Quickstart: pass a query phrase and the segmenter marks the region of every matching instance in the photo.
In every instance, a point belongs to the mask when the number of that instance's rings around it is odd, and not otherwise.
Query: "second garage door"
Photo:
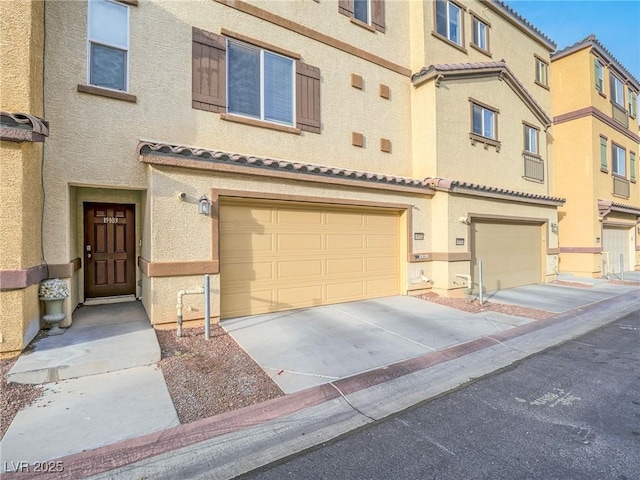
[[[478,277],[478,261],[483,260],[483,286],[485,291],[491,291],[538,283],[542,281],[541,225],[536,224],[487,221],[479,221],[472,222],[472,277],[477,289]]]
[[[629,228],[614,227],[608,226],[604,226],[603,231],[603,251],[609,252],[608,259],[611,263],[608,267],[608,273],[613,274],[619,274],[621,271],[621,254],[623,259],[625,272],[631,269],[629,267],[630,239]],[[604,258],[606,262],[607,257]]]
[[[366,209],[286,202],[222,200],[219,214],[221,301],[221,318],[227,318],[395,295],[400,293],[400,216],[398,211],[381,209]]]

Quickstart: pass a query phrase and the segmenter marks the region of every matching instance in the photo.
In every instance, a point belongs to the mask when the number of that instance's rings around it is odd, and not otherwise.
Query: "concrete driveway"
[[[485,295],[485,299],[492,302],[516,305],[559,313],[565,312],[623,294],[638,287],[612,284],[604,280],[579,279],[563,278],[563,280],[584,282],[586,288],[575,287],[553,284],[543,284],[531,285],[489,293]]]
[[[409,296],[395,296],[385,298],[245,317],[223,321],[221,325],[273,379],[285,393],[291,393],[414,357],[529,322],[531,320],[492,313],[472,314]]]

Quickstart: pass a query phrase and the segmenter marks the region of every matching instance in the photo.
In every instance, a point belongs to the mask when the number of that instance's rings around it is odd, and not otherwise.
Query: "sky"
[[[640,81],[640,0],[503,0],[510,6],[555,42],[559,50],[571,45],[593,33],[600,41],[636,79]]]

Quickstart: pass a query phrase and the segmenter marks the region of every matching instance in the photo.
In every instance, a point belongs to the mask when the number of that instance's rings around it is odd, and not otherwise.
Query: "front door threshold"
[[[98,305],[120,303],[129,302],[138,300],[134,294],[124,295],[104,297],[91,298],[84,300],[84,305],[89,306],[94,305]]]

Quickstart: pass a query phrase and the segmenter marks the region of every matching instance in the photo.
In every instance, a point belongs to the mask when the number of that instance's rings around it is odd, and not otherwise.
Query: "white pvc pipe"
[[[178,292],[177,297],[177,336],[182,337],[183,307],[182,297],[185,295],[202,294],[204,293],[204,287],[200,287],[192,290],[182,290]]]
[[[205,306],[204,304],[205,320],[205,339],[208,340],[210,339],[210,277],[207,273],[204,278],[204,298]]]
[[[481,305],[483,305],[484,300],[483,289],[483,263],[480,259],[478,262],[479,284],[479,300]]]

